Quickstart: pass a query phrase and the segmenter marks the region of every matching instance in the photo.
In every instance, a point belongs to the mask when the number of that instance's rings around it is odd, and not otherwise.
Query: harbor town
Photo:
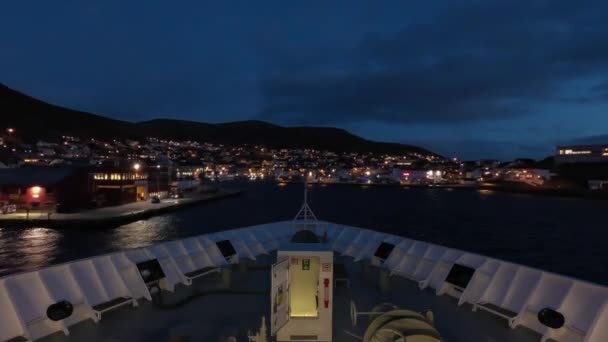
[[[216,196],[219,188],[231,181],[276,181],[279,185],[306,180],[310,184],[410,186],[486,189],[544,194],[583,195],[602,198],[608,187],[606,164],[608,160],[608,145],[557,146],[555,155],[542,160],[520,159],[509,161],[487,160],[461,160],[428,153],[397,154],[344,152],[309,149],[279,149],[256,145],[233,146],[193,141],[174,141],[150,138],[141,141],[129,140],[103,140],[65,136],[56,141],[23,142],[17,129],[6,127],[0,136],[0,207],[3,219],[47,219],[95,217],[109,210],[117,216],[142,210],[143,206],[153,209],[167,206],[167,202],[191,201],[195,198]]]

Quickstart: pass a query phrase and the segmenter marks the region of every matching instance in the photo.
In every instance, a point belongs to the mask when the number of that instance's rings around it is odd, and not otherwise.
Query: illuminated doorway
[[[291,276],[290,283],[290,300],[291,308],[290,313],[291,317],[318,317],[318,297],[319,275],[319,257],[291,257],[292,266],[290,269]]]
[[[136,200],[139,201],[145,201],[147,198],[147,187],[143,186],[137,186],[136,189]]]

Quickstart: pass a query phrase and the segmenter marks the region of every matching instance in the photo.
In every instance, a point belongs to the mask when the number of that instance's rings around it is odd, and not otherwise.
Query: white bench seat
[[[192,280],[212,273],[218,273],[222,270],[221,269],[217,267],[209,266],[211,267],[204,267],[204,268],[192,271],[185,274],[186,277]]]
[[[112,262],[110,258],[104,256],[72,263],[69,267],[75,280],[82,292],[86,305],[90,306],[93,320],[99,322],[103,313],[124,305],[130,304],[137,307],[137,302],[130,293]]]
[[[481,309],[487,311],[496,315],[504,318],[508,320],[510,320],[516,317],[517,313],[490,303],[477,303],[473,305],[473,311],[477,311],[477,309]]]
[[[92,308],[97,320],[101,320],[101,314],[122,306],[130,304],[136,307],[136,303],[134,299],[130,297],[119,297],[93,306]]]

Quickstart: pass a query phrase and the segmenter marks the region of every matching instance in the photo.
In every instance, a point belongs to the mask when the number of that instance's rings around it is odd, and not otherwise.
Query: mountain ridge
[[[393,143],[372,141],[353,134],[341,128],[300,126],[294,127],[286,127],[258,120],[250,120],[220,123],[208,123],[178,119],[160,118],[136,122],[113,119],[101,115],[68,108],[42,101],[0,83],[0,116],[5,118],[3,123],[18,130],[19,134],[27,140],[33,141],[37,139],[55,139],[63,135],[70,135],[85,138],[113,139],[118,138],[142,139],[148,137],[154,137],[178,140],[190,140],[231,145],[254,144],[277,148],[309,148],[330,150],[340,152],[416,153],[438,156],[437,154],[418,146]]]

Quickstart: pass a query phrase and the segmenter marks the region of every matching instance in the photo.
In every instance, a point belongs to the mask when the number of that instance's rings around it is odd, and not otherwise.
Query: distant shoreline
[[[562,197],[601,200],[608,200],[608,192],[573,189],[553,188],[515,187],[502,184],[475,185],[451,184],[438,184],[434,185],[420,184],[384,184],[372,183],[368,184],[362,183],[339,182],[337,183],[308,183],[312,186],[346,186],[369,187],[382,187],[405,188],[449,189],[468,190],[484,190],[508,193],[520,194],[524,194],[553,197]],[[286,184],[302,184],[302,182],[290,181],[284,182],[277,182],[277,184],[283,183]]]

